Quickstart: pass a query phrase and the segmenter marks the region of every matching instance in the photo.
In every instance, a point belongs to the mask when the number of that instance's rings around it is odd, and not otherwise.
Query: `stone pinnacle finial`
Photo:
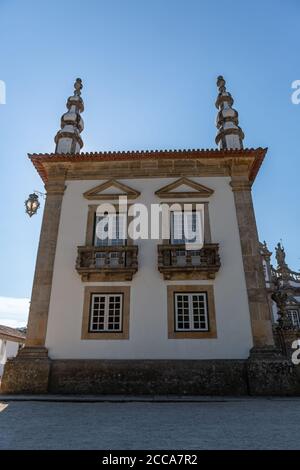
[[[81,89],[83,88],[82,81],[80,78],[77,78],[74,84],[74,90],[75,88],[74,95],[75,96],[80,96],[81,94]]]
[[[261,255],[262,255],[264,259],[270,259],[272,252],[269,251],[266,241],[264,239],[263,243],[260,243],[260,249]]]
[[[218,130],[217,135],[215,140],[220,149],[243,149],[243,144],[244,134],[242,130],[238,125],[238,113],[232,106],[234,101],[230,93],[226,89],[226,82],[222,76],[218,76],[217,81],[217,85],[219,92],[215,105],[219,111],[216,120],[216,125]]]
[[[80,136],[80,134],[84,128],[84,124],[81,115],[84,110],[84,104],[80,94],[83,87],[81,78],[77,78],[74,84],[74,94],[68,98],[66,105],[68,110],[61,118],[61,128],[57,133],[54,140],[56,144],[55,153],[62,154],[66,153],[75,154],[80,152],[80,150],[83,146],[83,142]]]
[[[220,94],[221,92],[226,91],[226,82],[223,77],[224,76],[218,76],[217,81],[217,86],[219,89]]]

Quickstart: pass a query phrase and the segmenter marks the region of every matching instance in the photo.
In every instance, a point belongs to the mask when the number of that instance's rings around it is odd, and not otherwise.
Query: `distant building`
[[[4,366],[7,360],[7,358],[16,356],[19,350],[25,343],[25,334],[24,330],[8,327],[9,326],[0,325],[0,378],[3,372]]]

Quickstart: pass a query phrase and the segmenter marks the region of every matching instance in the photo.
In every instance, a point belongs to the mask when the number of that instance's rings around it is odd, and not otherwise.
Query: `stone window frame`
[[[95,225],[97,209],[99,206],[99,204],[90,204],[92,205],[88,205],[88,211],[86,227],[85,245],[88,246],[94,246]],[[134,244],[134,241],[129,237],[127,237],[126,241],[126,245],[130,245],[130,246]],[[127,231],[131,220],[132,220],[132,217],[127,214]],[[116,214],[118,214],[119,205],[112,202],[112,206],[114,206],[116,210]],[[128,204],[127,209],[128,210],[131,205],[132,204]]]
[[[174,320],[175,332],[185,332],[190,331],[205,332],[209,331],[208,305],[207,294],[206,292],[196,292],[174,292]],[[195,328],[194,312],[194,308],[192,304],[194,296],[198,296],[201,298],[204,305],[204,320],[205,328]],[[178,309],[179,311],[178,300],[178,296],[182,297],[184,296],[188,298],[188,318],[189,328],[181,328],[178,326],[179,322],[179,316]],[[187,320],[182,320],[183,322]],[[201,321],[203,322],[203,318]]]
[[[192,211],[196,211],[196,205],[201,203],[204,207],[203,211],[204,213],[204,244],[208,244],[212,243],[211,230],[209,212],[209,201],[183,201],[185,202],[172,200],[172,202],[170,201],[163,201],[163,204],[168,204],[170,208],[173,204],[177,204],[182,207],[182,211],[184,209],[184,205],[187,204],[191,204],[192,206]],[[164,244],[172,244],[171,241],[172,236],[171,231],[171,226],[172,222],[171,217],[171,213],[174,211],[170,211],[170,235],[169,239],[166,239],[162,240],[163,245]]]
[[[214,285],[201,285],[167,285],[167,301],[168,323],[168,339],[213,339],[217,338],[216,314],[215,310],[214,291]],[[207,299],[208,327],[208,331],[176,331],[175,326],[175,293],[206,293]]]
[[[83,310],[82,325],[81,340],[124,340],[129,339],[129,328],[130,306],[130,286],[86,286],[84,289],[84,297]],[[92,294],[123,294],[122,311],[122,331],[102,332],[93,332],[89,330],[92,300]]]
[[[123,311],[124,293],[92,293],[91,296],[90,309],[89,328],[89,332],[96,333],[100,333],[123,332]],[[99,300],[100,298],[104,299],[103,308],[103,320],[100,321],[99,316]],[[111,321],[113,328],[109,329],[109,320],[110,314],[109,310],[111,307],[113,310],[113,316]],[[120,303],[119,304],[118,311],[119,320],[117,322],[115,318],[116,311],[114,307],[116,302]],[[102,328],[99,327],[101,322]]]
[[[298,307],[296,306],[288,306],[286,310],[287,311],[287,315],[290,320],[292,324],[292,325],[298,329],[300,328],[300,311]]]

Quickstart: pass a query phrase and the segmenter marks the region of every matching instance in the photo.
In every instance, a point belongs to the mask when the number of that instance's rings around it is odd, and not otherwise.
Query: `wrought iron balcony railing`
[[[83,281],[111,281],[132,280],[133,275],[138,271],[138,261],[137,257],[138,253],[138,247],[134,245],[121,246],[103,246],[99,247],[93,246],[78,246],[78,254],[76,262],[76,271],[80,274]]]
[[[158,246],[158,269],[164,276],[164,280],[176,279],[180,280],[189,279],[214,279],[216,274],[221,266],[219,252],[219,244],[205,244],[201,250],[187,250],[185,245],[179,245],[163,244]]]

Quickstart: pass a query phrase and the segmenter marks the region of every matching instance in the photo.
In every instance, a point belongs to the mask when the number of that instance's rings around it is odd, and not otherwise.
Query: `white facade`
[[[3,372],[4,366],[7,360],[7,358],[14,357],[16,356],[19,349],[19,343],[17,342],[12,341],[3,339],[0,338],[0,376],[1,378]]]
[[[83,282],[75,269],[77,246],[85,245],[88,206],[98,202],[85,199],[82,193],[104,182],[104,180],[67,181],[62,206],[54,269],[46,339],[46,345],[51,359],[246,359],[253,344],[247,294],[235,205],[229,177],[194,177],[193,180],[214,190],[214,194],[206,199],[200,199],[196,202],[209,201],[209,214],[212,243],[219,243],[220,247],[221,267],[214,280],[165,281],[157,268],[157,245],[162,242],[158,240],[139,240],[135,242],[139,247],[138,261],[139,267],[132,280],[127,282]],[[217,329],[217,339],[168,339],[167,304],[167,285],[198,285],[209,284],[214,285],[214,295]],[[81,340],[84,293],[84,286],[107,286],[131,286],[129,330],[129,340]],[[155,195],[155,191],[170,183],[174,182],[177,178],[159,178],[137,179],[117,179],[142,193],[135,201],[148,206],[152,203],[164,202]],[[185,198],[184,202],[194,201]]]

